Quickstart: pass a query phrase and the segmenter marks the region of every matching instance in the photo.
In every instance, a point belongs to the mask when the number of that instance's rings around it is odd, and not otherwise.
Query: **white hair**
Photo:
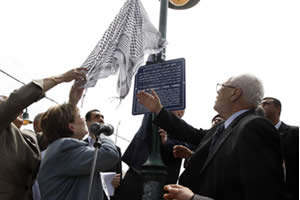
[[[264,89],[261,80],[254,76],[250,74],[243,74],[241,75],[235,76],[230,78],[229,80],[232,86],[234,86],[242,89],[244,100],[245,98],[246,102],[255,107],[257,107],[261,102],[263,98],[264,94]]]

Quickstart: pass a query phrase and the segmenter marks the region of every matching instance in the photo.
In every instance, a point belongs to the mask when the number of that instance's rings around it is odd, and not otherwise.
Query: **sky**
[[[167,59],[186,58],[186,112],[183,119],[195,127],[200,128],[209,128],[211,119],[216,113],[213,109],[216,96],[216,83],[222,83],[235,74],[250,73],[259,77],[264,84],[265,96],[271,96],[280,99],[282,103],[282,114],[281,119],[288,124],[299,125],[299,93],[297,89],[299,85],[300,49],[300,11],[300,0],[254,0],[250,1],[240,0],[202,0],[194,7],[187,10],[168,10],[167,45]],[[53,0],[49,1],[41,0],[11,0],[9,1],[0,1],[0,69],[27,83],[34,79],[38,79],[60,74],[73,68],[81,66],[102,36],[126,0]],[[96,87],[89,89],[82,106],[79,104],[83,117],[88,110],[98,108],[105,116],[105,121],[113,125],[117,133],[128,141],[112,136],[123,153],[141,124],[142,115],[135,116],[131,114],[133,98],[132,87],[130,93],[119,106],[119,101],[115,99],[116,93],[117,76],[112,76],[106,79],[99,80]],[[71,83],[64,83],[54,88],[46,94],[60,104],[67,101]],[[156,0],[141,0],[153,24],[158,28],[160,3]],[[0,72],[0,94],[8,95],[15,89],[22,85]],[[31,119],[38,113],[56,104],[44,98],[28,108]]]

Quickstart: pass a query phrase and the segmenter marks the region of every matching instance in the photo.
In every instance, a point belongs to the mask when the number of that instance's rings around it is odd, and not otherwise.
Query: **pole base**
[[[163,199],[163,188],[165,184],[167,175],[166,168],[163,166],[151,166],[147,165],[149,166],[143,166],[142,174],[144,179],[143,191],[142,200],[159,200]]]

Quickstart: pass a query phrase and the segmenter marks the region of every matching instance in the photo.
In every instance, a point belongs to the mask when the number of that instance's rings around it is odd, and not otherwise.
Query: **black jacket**
[[[299,127],[295,126],[291,126],[286,124],[282,122],[281,126],[280,126],[278,131],[279,131],[281,146],[282,155],[285,162],[286,172],[286,183],[285,187],[287,199],[290,200],[299,200]]]
[[[283,173],[281,161],[280,147],[279,138],[275,128],[269,121],[256,115],[251,111],[242,114],[233,121],[222,134],[220,138],[216,143],[216,147],[211,153],[209,150],[211,140],[218,126],[206,131],[201,129],[199,130],[192,127],[182,120],[177,118],[166,110],[162,109],[156,119],[156,124],[174,135],[173,136],[194,144],[199,144],[195,152],[191,158],[188,166],[182,175],[179,183],[191,189],[194,193],[212,198],[218,200],[258,200],[273,199],[271,200],[281,199],[281,193],[283,182]]]

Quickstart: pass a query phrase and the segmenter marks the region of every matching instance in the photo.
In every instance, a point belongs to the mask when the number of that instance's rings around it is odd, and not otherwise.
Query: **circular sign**
[[[189,8],[193,7],[201,1],[199,0],[168,0],[169,8],[179,10],[189,9]]]
[[[190,0],[169,0],[169,2],[175,6],[183,6],[187,4]]]

